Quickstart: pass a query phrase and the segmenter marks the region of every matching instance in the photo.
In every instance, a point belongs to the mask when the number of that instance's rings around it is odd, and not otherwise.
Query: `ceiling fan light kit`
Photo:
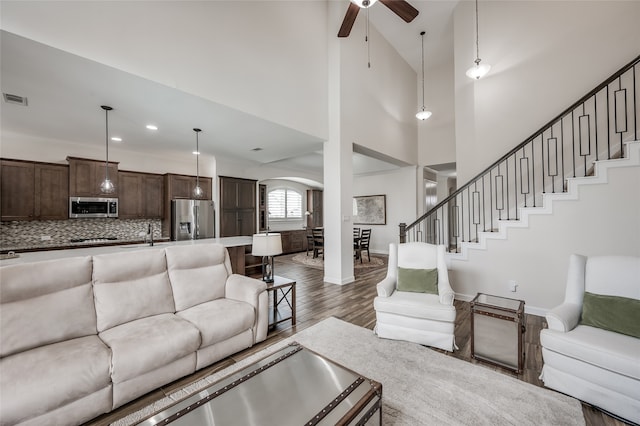
[[[338,37],[348,37],[355,22],[358,13],[361,8],[367,9],[374,5],[378,0],[351,0],[338,34]],[[405,0],[379,0],[383,4],[403,20],[408,23],[412,21],[420,12]]]
[[[473,66],[466,71],[467,76],[472,79],[477,80],[485,76],[489,71],[491,67],[490,65],[485,63],[481,65],[481,60],[479,56],[479,43],[478,4],[478,0],[475,0],[475,12],[476,34],[476,58]]]
[[[421,44],[422,52],[421,50],[422,66],[422,107],[420,111],[416,114],[416,118],[423,121],[428,119],[432,114],[431,112],[426,110],[425,105],[425,82],[424,59],[424,37],[426,33],[425,31],[420,32],[421,40]]]

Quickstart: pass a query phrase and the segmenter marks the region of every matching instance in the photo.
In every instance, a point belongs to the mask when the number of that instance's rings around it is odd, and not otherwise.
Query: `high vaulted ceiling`
[[[110,136],[120,136],[124,139],[121,146],[136,151],[174,152],[194,150],[195,136],[189,130],[201,122],[214,120],[215,134],[204,131],[200,134],[201,151],[213,155],[271,164],[291,169],[303,169],[322,173],[322,141],[318,138],[177,90],[3,31],[1,38],[2,92],[28,97],[28,107],[2,103],[2,122],[3,132],[24,134],[68,142],[104,144],[104,112],[98,107],[108,98],[114,109],[109,116]],[[410,1],[421,12],[413,22],[407,24],[381,4],[375,4],[369,11],[370,22],[394,47],[419,74],[421,64],[420,31],[426,31],[425,47],[427,69],[437,66],[450,57],[452,13],[458,0],[442,1]],[[354,174],[395,168],[399,165],[356,152],[354,156]],[[160,130],[154,132],[146,129],[145,124],[157,124]],[[351,37],[365,37],[353,30]],[[357,19],[366,19],[367,15],[361,12]]]

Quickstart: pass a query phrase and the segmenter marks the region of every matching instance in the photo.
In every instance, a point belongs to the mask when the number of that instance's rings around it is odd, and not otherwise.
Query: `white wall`
[[[456,159],[459,184],[463,184],[528,137],[620,68],[638,55],[640,1],[483,1],[479,3],[480,43],[480,59],[492,65],[491,72],[484,78],[475,82],[465,76],[465,71],[472,65],[475,58],[475,10],[473,1],[462,1],[456,8],[454,16],[456,143]]]
[[[327,134],[327,85],[326,2],[321,1],[1,1],[1,28],[11,32],[198,96],[325,139]]]
[[[417,186],[416,167],[411,166],[383,173],[355,176],[353,182],[353,190],[354,196],[376,195],[386,195],[386,225],[352,225],[361,229],[372,228],[370,247],[371,253],[388,253],[389,243],[397,243],[399,239],[399,224],[403,222],[408,224],[415,220],[418,207],[416,194],[423,188]],[[420,183],[422,180],[422,168],[420,172]]]
[[[391,157],[404,161],[408,164],[417,164],[417,122],[415,118],[416,92],[416,73],[376,30],[370,26],[371,69],[367,67],[367,47],[363,36],[366,19],[357,19],[350,37],[341,39],[341,88],[340,92],[341,112],[341,138],[343,143],[355,143]]]
[[[640,185],[640,167],[609,169],[609,184],[583,185],[579,187],[579,201],[554,201],[552,215],[535,215],[529,217],[529,228],[509,228],[507,240],[488,240],[486,250],[468,250],[468,261],[452,260],[449,274],[452,286],[459,297],[469,300],[479,292],[525,300],[527,312],[539,314],[563,302],[569,256],[573,253],[585,255],[627,255],[640,256],[640,220],[640,193],[636,190]],[[508,280],[516,280],[519,285],[516,293],[509,292],[507,286]]]

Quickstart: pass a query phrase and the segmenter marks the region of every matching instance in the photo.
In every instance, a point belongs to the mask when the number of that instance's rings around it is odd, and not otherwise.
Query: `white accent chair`
[[[541,376],[545,386],[569,395],[623,418],[640,424],[640,339],[628,335],[580,324],[582,316],[583,298],[585,292],[636,299],[640,299],[640,258],[625,256],[605,256],[587,257],[573,254],[570,258],[564,303],[549,311],[545,317],[549,328],[541,330],[540,338],[544,363]]]
[[[455,294],[450,285],[445,260],[445,246],[418,242],[398,244],[390,243],[389,250],[388,271],[385,279],[376,286],[378,295],[374,300],[377,321],[375,333],[382,338],[408,341],[453,352],[457,348],[455,344],[454,327],[456,312],[453,302]],[[398,267],[416,269],[438,269],[438,294],[397,291]]]

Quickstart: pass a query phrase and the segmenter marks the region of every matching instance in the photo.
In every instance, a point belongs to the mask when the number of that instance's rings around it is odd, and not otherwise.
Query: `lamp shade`
[[[271,233],[267,234],[253,234],[252,255],[257,256],[272,256],[284,253],[283,252],[282,247],[281,233]]]

